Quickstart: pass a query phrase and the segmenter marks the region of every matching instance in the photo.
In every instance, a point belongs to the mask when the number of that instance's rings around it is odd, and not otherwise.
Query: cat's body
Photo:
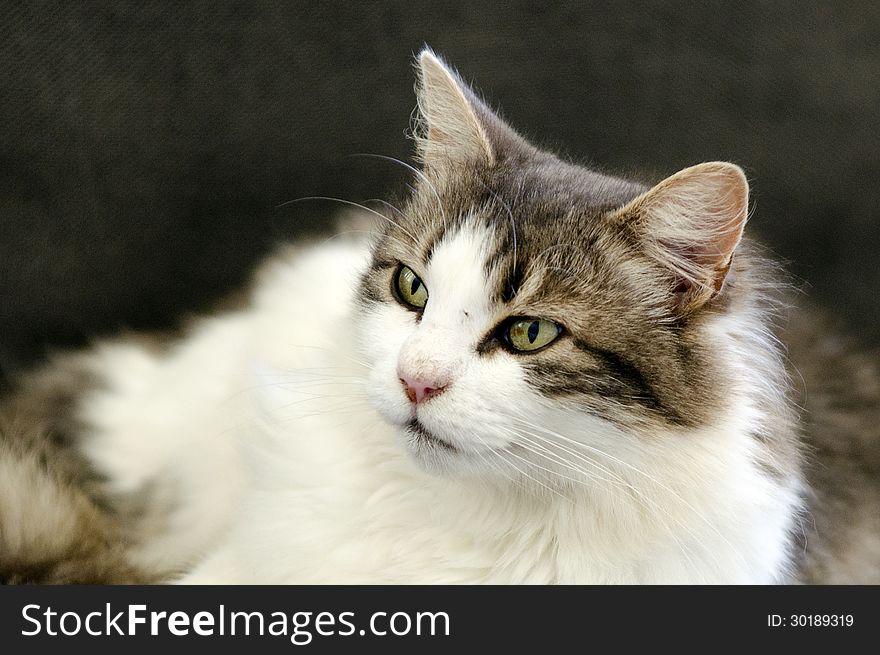
[[[877,535],[867,507],[846,567],[833,565],[847,557],[810,517],[834,515],[813,509],[815,493],[804,480],[804,449],[779,348],[771,334],[773,273],[740,237],[747,213],[747,187],[739,169],[729,164],[708,164],[683,171],[651,189],[567,164],[524,143],[430,54],[423,54],[420,105],[425,122],[419,190],[404,208],[388,213],[375,241],[340,238],[286,253],[264,268],[247,307],[203,321],[180,340],[158,347],[133,340],[107,343],[74,361],[84,371],[75,394],[47,420],[26,399],[52,385],[53,367],[29,380],[3,410],[6,417],[41,420],[61,451],[78,452],[105,482],[92,495],[110,534],[119,529],[125,539],[101,538],[121,559],[118,577],[209,582],[590,583],[868,581],[878,575]],[[40,558],[22,537],[13,549],[8,538],[24,519],[0,492],[0,572],[9,579],[78,579],[55,571],[66,561],[63,547],[30,577],[8,563]],[[77,476],[61,472],[62,484],[81,485]]]
[[[524,489],[507,481],[451,480],[420,470],[400,447],[395,432],[371,407],[361,385],[365,372],[350,338],[354,318],[345,312],[358,287],[358,268],[367,262],[367,245],[335,242],[293,255],[263,276],[254,306],[244,312],[210,320],[178,344],[158,353],[134,341],[104,344],[91,361],[96,381],[77,410],[79,420],[89,426],[84,452],[111,481],[112,494],[157,493],[159,484],[178,500],[169,508],[170,523],[134,549],[134,561],[144,570],[184,571],[211,551],[216,551],[189,579],[202,582],[630,582],[779,581],[789,554],[788,538],[798,489],[780,494],[758,469],[751,470],[746,449],[732,445],[747,428],[736,425],[704,435],[661,434],[663,462],[647,456],[626,466],[596,457],[598,481],[587,493]],[[675,465],[684,457],[713,483],[710,488],[692,479],[693,468]],[[753,499],[739,507],[729,501],[745,489]],[[687,454],[667,442],[688,438]],[[742,534],[742,523],[754,528]]]

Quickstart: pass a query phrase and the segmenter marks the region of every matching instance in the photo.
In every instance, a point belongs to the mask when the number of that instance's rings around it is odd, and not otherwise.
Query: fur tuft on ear
[[[748,182],[741,168],[728,162],[709,162],[686,168],[664,180],[628,204],[618,213],[637,233],[647,253],[672,273],[671,286],[677,308],[683,311],[692,311],[701,307],[721,291],[730,268],[734,252],[741,239],[748,214]]]

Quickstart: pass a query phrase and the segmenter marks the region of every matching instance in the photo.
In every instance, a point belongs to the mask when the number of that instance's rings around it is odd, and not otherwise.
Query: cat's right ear
[[[740,167],[728,162],[710,162],[689,167],[665,179],[618,211],[617,218],[627,225],[636,235],[646,253],[668,271],[670,289],[676,310],[681,313],[688,313],[700,308],[721,292],[730,270],[735,250],[740,242],[748,215],[749,186],[745,175]]]
[[[417,63],[418,80],[417,89],[419,120],[415,134],[418,146],[418,153],[427,172],[442,172],[450,166],[466,164],[490,167],[495,165],[507,148],[523,143],[522,139],[495,114],[454,71],[429,49],[425,48],[418,56]]]

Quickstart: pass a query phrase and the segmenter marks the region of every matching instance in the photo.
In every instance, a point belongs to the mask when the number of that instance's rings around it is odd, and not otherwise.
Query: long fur
[[[0,416],[23,415],[48,428],[28,448],[0,450],[6,492],[0,500],[0,569],[8,580],[41,580],[34,553],[51,552],[48,580],[62,564],[117,562],[133,578],[183,582],[610,583],[777,583],[805,579],[802,557],[811,493],[805,482],[802,438],[782,351],[773,333],[775,275],[753,245],[740,237],[747,215],[747,182],[738,167],[724,163],[698,165],[649,188],[562,161],[526,143],[483,104],[439,58],[427,51],[420,57],[421,170],[411,199],[382,215],[372,240],[341,237],[283,252],[263,267],[245,307],[203,320],[172,344],[159,347],[130,339],[105,342],[78,358],[88,376],[51,385],[53,367],[23,383]],[[554,343],[535,353],[516,352],[505,338],[505,326],[515,318],[539,318],[562,326]],[[429,295],[424,309],[406,306],[395,286],[401,265],[415,272]],[[442,381],[442,392],[415,406],[401,382],[407,379]],[[72,550],[76,544],[98,543],[84,555]],[[829,558],[817,549],[810,571]],[[681,296],[677,279],[692,285]]]

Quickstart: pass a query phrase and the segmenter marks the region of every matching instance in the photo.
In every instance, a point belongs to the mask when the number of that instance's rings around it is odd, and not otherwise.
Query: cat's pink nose
[[[432,381],[424,380],[404,375],[401,375],[399,379],[403,385],[407,398],[412,402],[416,404],[420,403],[427,399],[440,394],[446,389],[447,384],[436,381]]]

